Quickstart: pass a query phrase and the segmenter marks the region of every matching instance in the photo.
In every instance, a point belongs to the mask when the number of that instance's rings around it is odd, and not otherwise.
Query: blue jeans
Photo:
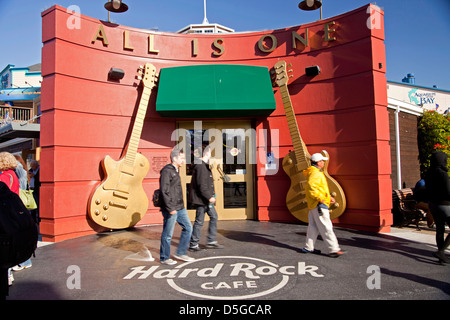
[[[192,231],[192,225],[187,214],[187,210],[184,208],[172,215],[168,212],[164,210],[162,212],[164,219],[163,226],[163,230],[161,236],[160,257],[160,261],[164,261],[170,258],[170,252],[171,240],[174,232],[175,222],[178,222],[182,229],[181,235],[176,254],[179,256],[181,255],[185,255],[187,252]]]
[[[205,213],[206,212],[210,218],[209,226],[208,231],[207,243],[212,243],[216,241],[217,227],[217,222],[218,218],[217,213],[214,206],[211,207],[207,206],[199,206],[196,210],[196,218],[194,223],[192,235],[190,243],[190,247],[197,247],[200,237],[201,229],[204,223]]]
[[[21,263],[20,262],[20,266],[25,267],[32,266],[31,258],[29,258],[29,259]]]

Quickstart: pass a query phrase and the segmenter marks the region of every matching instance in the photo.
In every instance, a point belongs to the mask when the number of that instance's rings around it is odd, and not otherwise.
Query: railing
[[[34,113],[32,108],[22,107],[18,107],[0,106],[0,126],[13,122],[24,122],[29,120],[34,117]]]

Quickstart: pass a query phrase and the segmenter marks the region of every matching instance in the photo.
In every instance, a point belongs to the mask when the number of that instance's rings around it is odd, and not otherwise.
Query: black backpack
[[[161,207],[163,203],[161,190],[160,189],[156,189],[154,192],[152,199],[154,207]]]
[[[6,183],[0,182],[0,268],[3,269],[12,267],[25,261],[33,255],[37,246],[38,238],[38,228],[30,213],[18,195],[10,190]]]

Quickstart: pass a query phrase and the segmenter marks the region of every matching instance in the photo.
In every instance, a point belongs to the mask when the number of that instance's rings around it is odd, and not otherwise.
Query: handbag
[[[33,195],[33,190],[27,189],[28,190],[19,189],[19,195],[24,204],[26,208],[30,210],[37,209],[37,205]]]

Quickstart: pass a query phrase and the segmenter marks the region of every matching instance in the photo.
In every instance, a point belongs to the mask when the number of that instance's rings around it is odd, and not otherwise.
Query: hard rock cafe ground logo
[[[218,257],[210,257],[198,259],[192,262],[187,262],[170,269],[163,268],[159,266],[139,266],[130,268],[131,272],[122,279],[138,279],[142,280],[150,278],[166,280],[170,287],[179,292],[194,297],[207,299],[228,300],[258,298],[275,292],[285,287],[288,283],[291,277],[295,277],[308,275],[314,277],[325,277],[319,271],[317,266],[308,265],[304,262],[299,262],[295,265],[283,266],[261,259],[237,256],[222,256]]]

